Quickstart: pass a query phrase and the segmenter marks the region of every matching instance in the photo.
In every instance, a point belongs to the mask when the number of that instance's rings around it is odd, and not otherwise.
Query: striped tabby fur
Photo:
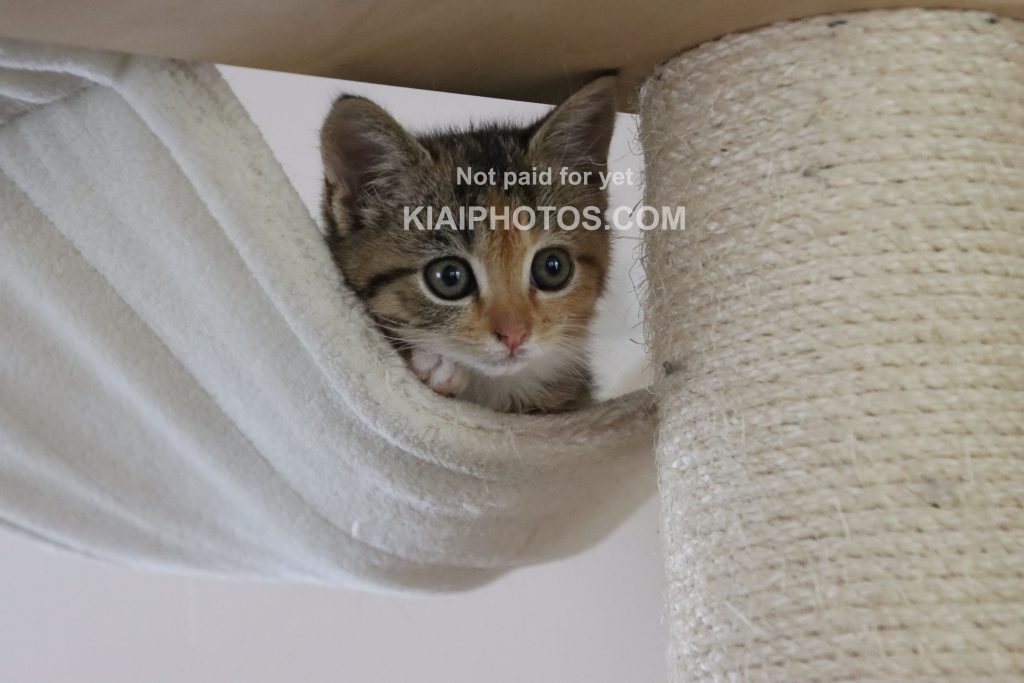
[[[362,97],[342,96],[334,104],[322,127],[321,142],[325,171],[323,216],[326,239],[345,280],[418,376],[434,390],[503,411],[545,412],[569,409],[590,400],[591,382],[585,341],[609,268],[610,238],[608,230],[517,229],[499,224],[475,229],[405,230],[404,207],[451,207],[482,206],[491,209],[548,206],[597,207],[602,223],[608,199],[597,181],[597,172],[605,170],[615,114],[614,79],[606,76],[588,85],[531,126],[484,125],[467,130],[413,136],[376,104]],[[586,185],[538,184],[509,187],[457,183],[458,168],[495,169],[499,180],[505,171],[552,167],[591,171],[595,181]],[[455,301],[440,299],[427,284],[424,268],[445,256],[460,258],[470,266],[478,286],[472,294]],[[562,290],[542,291],[531,278],[531,264],[539,249],[560,248],[571,257],[572,276]]]

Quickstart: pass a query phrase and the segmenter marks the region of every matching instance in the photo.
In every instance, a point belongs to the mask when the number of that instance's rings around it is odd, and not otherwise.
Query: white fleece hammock
[[[510,416],[435,396],[411,376],[344,289],[310,216],[250,119],[213,67],[0,41],[0,523],[31,537],[87,555],[139,566],[319,583],[427,590],[460,589],[480,584],[514,567],[579,552],[608,532],[654,490],[649,420],[644,393],[563,416]]]

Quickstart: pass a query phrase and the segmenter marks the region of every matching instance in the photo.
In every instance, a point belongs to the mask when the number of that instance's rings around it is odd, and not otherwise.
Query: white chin
[[[506,376],[515,374],[526,368],[530,363],[524,359],[509,359],[504,361],[492,362],[484,360],[480,360],[473,364],[475,369],[485,375],[495,377]]]

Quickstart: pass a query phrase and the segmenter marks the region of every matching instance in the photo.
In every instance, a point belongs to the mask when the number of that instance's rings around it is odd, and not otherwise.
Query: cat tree
[[[640,110],[650,204],[686,203],[689,230],[683,235],[653,232],[646,238],[652,356],[664,374],[658,385],[658,459],[672,635],[671,665],[677,681],[1014,680],[1024,673],[1024,24],[977,12],[901,10],[814,18],[724,38],[678,57],[657,70],[645,86]]]
[[[0,520],[7,527],[77,553],[148,567],[395,589],[452,590],[480,584],[514,567],[570,554],[597,540],[649,494],[652,436],[662,503],[674,680],[1015,680],[1024,672],[1024,23],[982,12],[901,10],[814,17],[726,37],[673,58],[647,80],[639,103],[649,205],[687,206],[687,231],[646,233],[648,337],[659,376],[652,390],[561,417],[496,415],[434,396],[407,373],[340,284],[310,218],[253,125],[213,68],[136,57],[0,42],[0,340]]]

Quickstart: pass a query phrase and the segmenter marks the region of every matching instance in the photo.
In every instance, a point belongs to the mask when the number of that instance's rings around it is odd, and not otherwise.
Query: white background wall
[[[52,552],[0,533],[0,683],[107,683],[332,681],[384,683],[655,683],[664,680],[665,629],[661,609],[662,571],[655,501],[650,501],[607,540],[577,558],[519,571],[475,592],[435,598],[403,598],[313,587],[252,583],[141,573]],[[230,68],[223,72],[259,126],[311,210],[317,204],[320,185],[316,131],[331,99],[342,90],[371,96],[412,129],[498,117],[530,118],[547,110],[542,106]],[[633,281],[632,235],[617,244],[618,260],[594,349],[610,391],[621,391],[640,383],[644,366]],[[622,116],[613,146],[612,169],[640,171],[633,118]],[[613,204],[634,204],[639,198],[639,187],[622,187],[613,192]]]

